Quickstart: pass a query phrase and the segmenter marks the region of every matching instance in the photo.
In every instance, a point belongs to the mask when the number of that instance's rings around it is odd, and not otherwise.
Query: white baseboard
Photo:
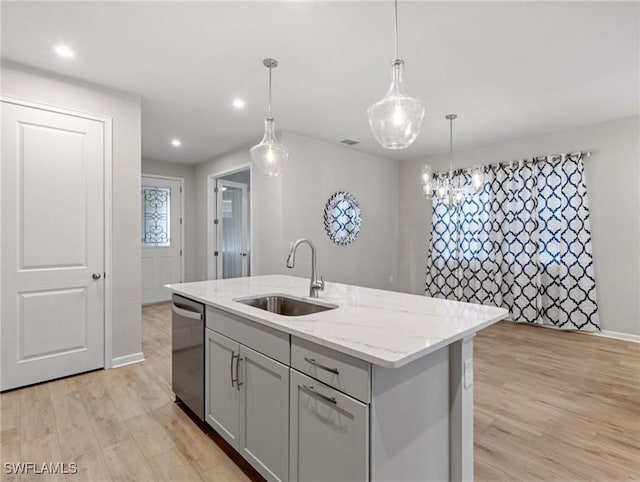
[[[587,332],[586,334],[615,339],[627,341],[636,343],[640,343],[640,335],[629,334],[625,333],[612,331],[608,330],[603,330],[599,332]]]
[[[112,368],[116,368],[135,363],[141,362],[145,360],[143,352],[135,353],[119,357],[117,357],[112,359]]]
[[[615,339],[637,343],[640,343],[640,335],[637,335],[607,330],[595,331],[588,331],[566,330],[567,332],[583,334]],[[534,326],[539,326],[543,328],[547,328],[556,330],[565,331],[561,329],[551,325],[544,325],[530,324]],[[505,320],[514,323],[518,323],[511,320]],[[528,323],[521,323],[526,325]]]

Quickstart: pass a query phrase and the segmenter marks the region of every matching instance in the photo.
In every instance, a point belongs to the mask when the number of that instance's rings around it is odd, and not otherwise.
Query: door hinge
[[[214,193],[218,193],[218,187],[215,187],[214,189]]]
[[[219,224],[219,220],[218,219],[214,219],[214,225],[218,225]]]
[[[181,226],[183,223],[183,219],[181,216],[180,221]]]
[[[183,250],[181,248],[180,250],[180,256],[184,255],[183,254]]]
[[[181,185],[180,187],[180,193],[184,192],[183,191],[183,189]]]
[[[217,257],[219,256],[219,252],[218,251],[214,251],[214,256]]]

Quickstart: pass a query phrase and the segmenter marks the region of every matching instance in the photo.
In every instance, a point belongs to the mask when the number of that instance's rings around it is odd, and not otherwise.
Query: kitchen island
[[[309,279],[277,275],[168,285],[175,294],[206,304],[205,354],[205,420],[268,480],[334,481],[473,480],[473,334],[507,316],[506,309],[451,301],[328,282],[318,299],[307,298]],[[287,296],[316,303],[323,311],[301,316],[285,316],[246,304],[247,300],[268,295]]]

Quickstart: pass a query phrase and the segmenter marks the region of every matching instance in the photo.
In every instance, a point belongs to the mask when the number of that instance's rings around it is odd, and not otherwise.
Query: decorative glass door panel
[[[142,185],[142,247],[167,247],[171,245],[170,231],[171,219],[170,213],[171,199],[171,189],[166,187],[152,186],[148,186]]]

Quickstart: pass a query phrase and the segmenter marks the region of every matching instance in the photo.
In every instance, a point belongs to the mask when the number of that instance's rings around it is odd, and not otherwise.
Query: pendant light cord
[[[395,0],[395,5],[394,3],[395,11],[395,59],[399,59],[398,52],[398,0]]]
[[[453,126],[452,128],[453,123],[453,119],[452,116],[449,120],[450,124],[450,148],[449,152],[450,160],[450,171],[451,183],[453,183]]]
[[[453,164],[453,116],[449,117],[450,127],[450,147],[449,152],[450,162],[449,181],[448,204],[450,207],[454,205],[454,187]]]
[[[272,82],[272,68],[273,67],[269,66],[269,83],[268,104],[268,117],[271,118],[272,116],[272,110],[271,106],[272,100],[272,86],[271,88]]]

